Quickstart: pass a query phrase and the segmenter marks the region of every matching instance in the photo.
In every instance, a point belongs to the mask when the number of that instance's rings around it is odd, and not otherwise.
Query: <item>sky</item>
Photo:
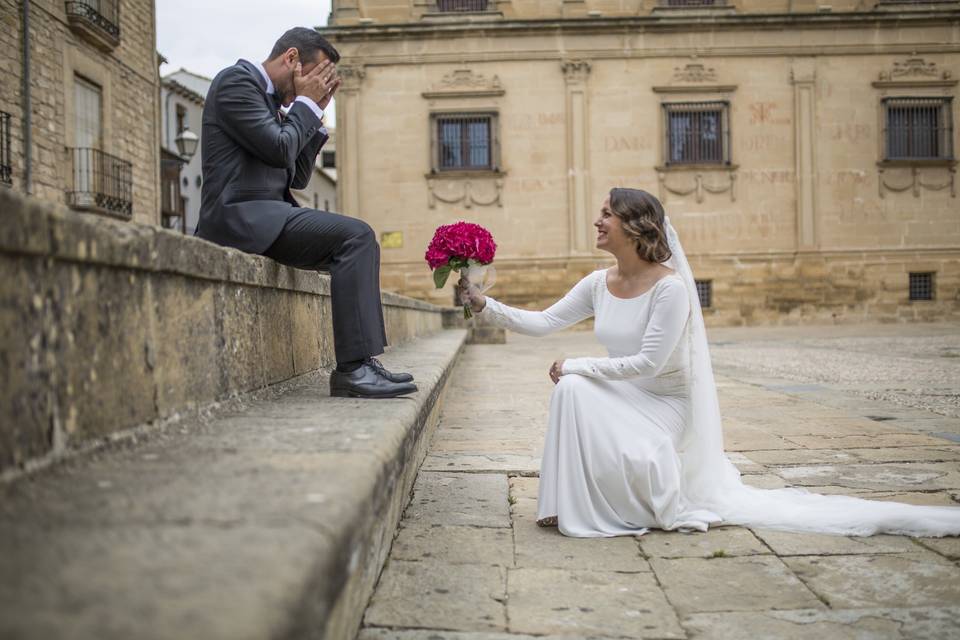
[[[286,30],[294,26],[312,27],[326,25],[332,0],[156,0],[157,32],[157,49],[169,62],[161,67],[161,76],[182,68],[211,78],[224,68],[243,58],[255,61],[264,61],[277,38]],[[334,117],[333,109],[329,109],[329,117]]]

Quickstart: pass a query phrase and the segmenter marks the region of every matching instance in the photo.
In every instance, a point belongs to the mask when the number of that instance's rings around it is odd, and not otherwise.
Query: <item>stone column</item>
[[[568,178],[567,187],[569,231],[569,250],[571,255],[585,255],[591,253],[592,245],[590,241],[589,213],[591,209],[589,175],[589,139],[587,82],[591,67],[589,62],[581,60],[568,60],[561,63],[565,80],[566,139]]]
[[[797,239],[797,250],[813,250],[819,246],[816,193],[816,125],[815,110],[816,106],[815,61],[811,58],[802,58],[794,61],[791,73],[791,80],[794,87],[794,115]]]
[[[363,66],[344,65],[337,68],[343,82],[336,96],[337,108],[336,155],[338,172],[337,187],[337,196],[340,212],[358,218],[363,218],[360,199],[361,179],[359,166],[360,110],[359,102],[361,85],[366,73]]]

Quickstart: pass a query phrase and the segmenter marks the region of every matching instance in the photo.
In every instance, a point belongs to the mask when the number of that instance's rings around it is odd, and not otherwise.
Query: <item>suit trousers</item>
[[[379,282],[380,250],[375,234],[369,225],[361,220],[344,215],[298,207],[289,218],[277,239],[264,251],[264,255],[282,264],[298,268],[328,272],[331,277],[331,297],[335,355],[338,363],[357,361],[381,354],[387,344]]]

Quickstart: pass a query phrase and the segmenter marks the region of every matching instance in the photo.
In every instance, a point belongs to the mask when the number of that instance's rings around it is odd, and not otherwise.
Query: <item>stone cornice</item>
[[[861,12],[793,14],[670,15],[531,20],[464,21],[447,23],[421,22],[317,27],[318,32],[338,43],[375,40],[456,38],[465,36],[506,37],[522,35],[541,35],[545,32],[578,34],[634,35],[645,32],[698,31],[801,28],[806,29],[832,29],[840,27],[859,27],[863,28],[917,26],[931,24],[960,23],[960,9],[952,10],[943,9],[926,12]]]

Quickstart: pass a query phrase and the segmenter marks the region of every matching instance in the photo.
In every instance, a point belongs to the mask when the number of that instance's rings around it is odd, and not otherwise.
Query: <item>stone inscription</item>
[[[652,144],[650,140],[644,137],[632,135],[633,136],[605,136],[603,146],[604,152],[618,152],[647,150],[652,148]]]
[[[789,117],[781,114],[781,106],[774,102],[756,102],[748,105],[750,112],[750,124],[757,124],[788,125],[792,122]]]
[[[763,151],[775,149],[782,149],[788,145],[788,141],[785,137],[772,134],[755,134],[744,137],[741,142],[741,146],[743,150],[751,152]]]
[[[550,126],[558,126],[563,124],[565,120],[563,113],[549,112],[542,112],[535,114],[527,113],[511,114],[505,115],[505,122],[510,128],[521,129],[531,129],[535,127]]]
[[[844,141],[854,143],[871,140],[873,137],[871,125],[858,123],[839,123],[834,126],[829,137],[835,141]]]

